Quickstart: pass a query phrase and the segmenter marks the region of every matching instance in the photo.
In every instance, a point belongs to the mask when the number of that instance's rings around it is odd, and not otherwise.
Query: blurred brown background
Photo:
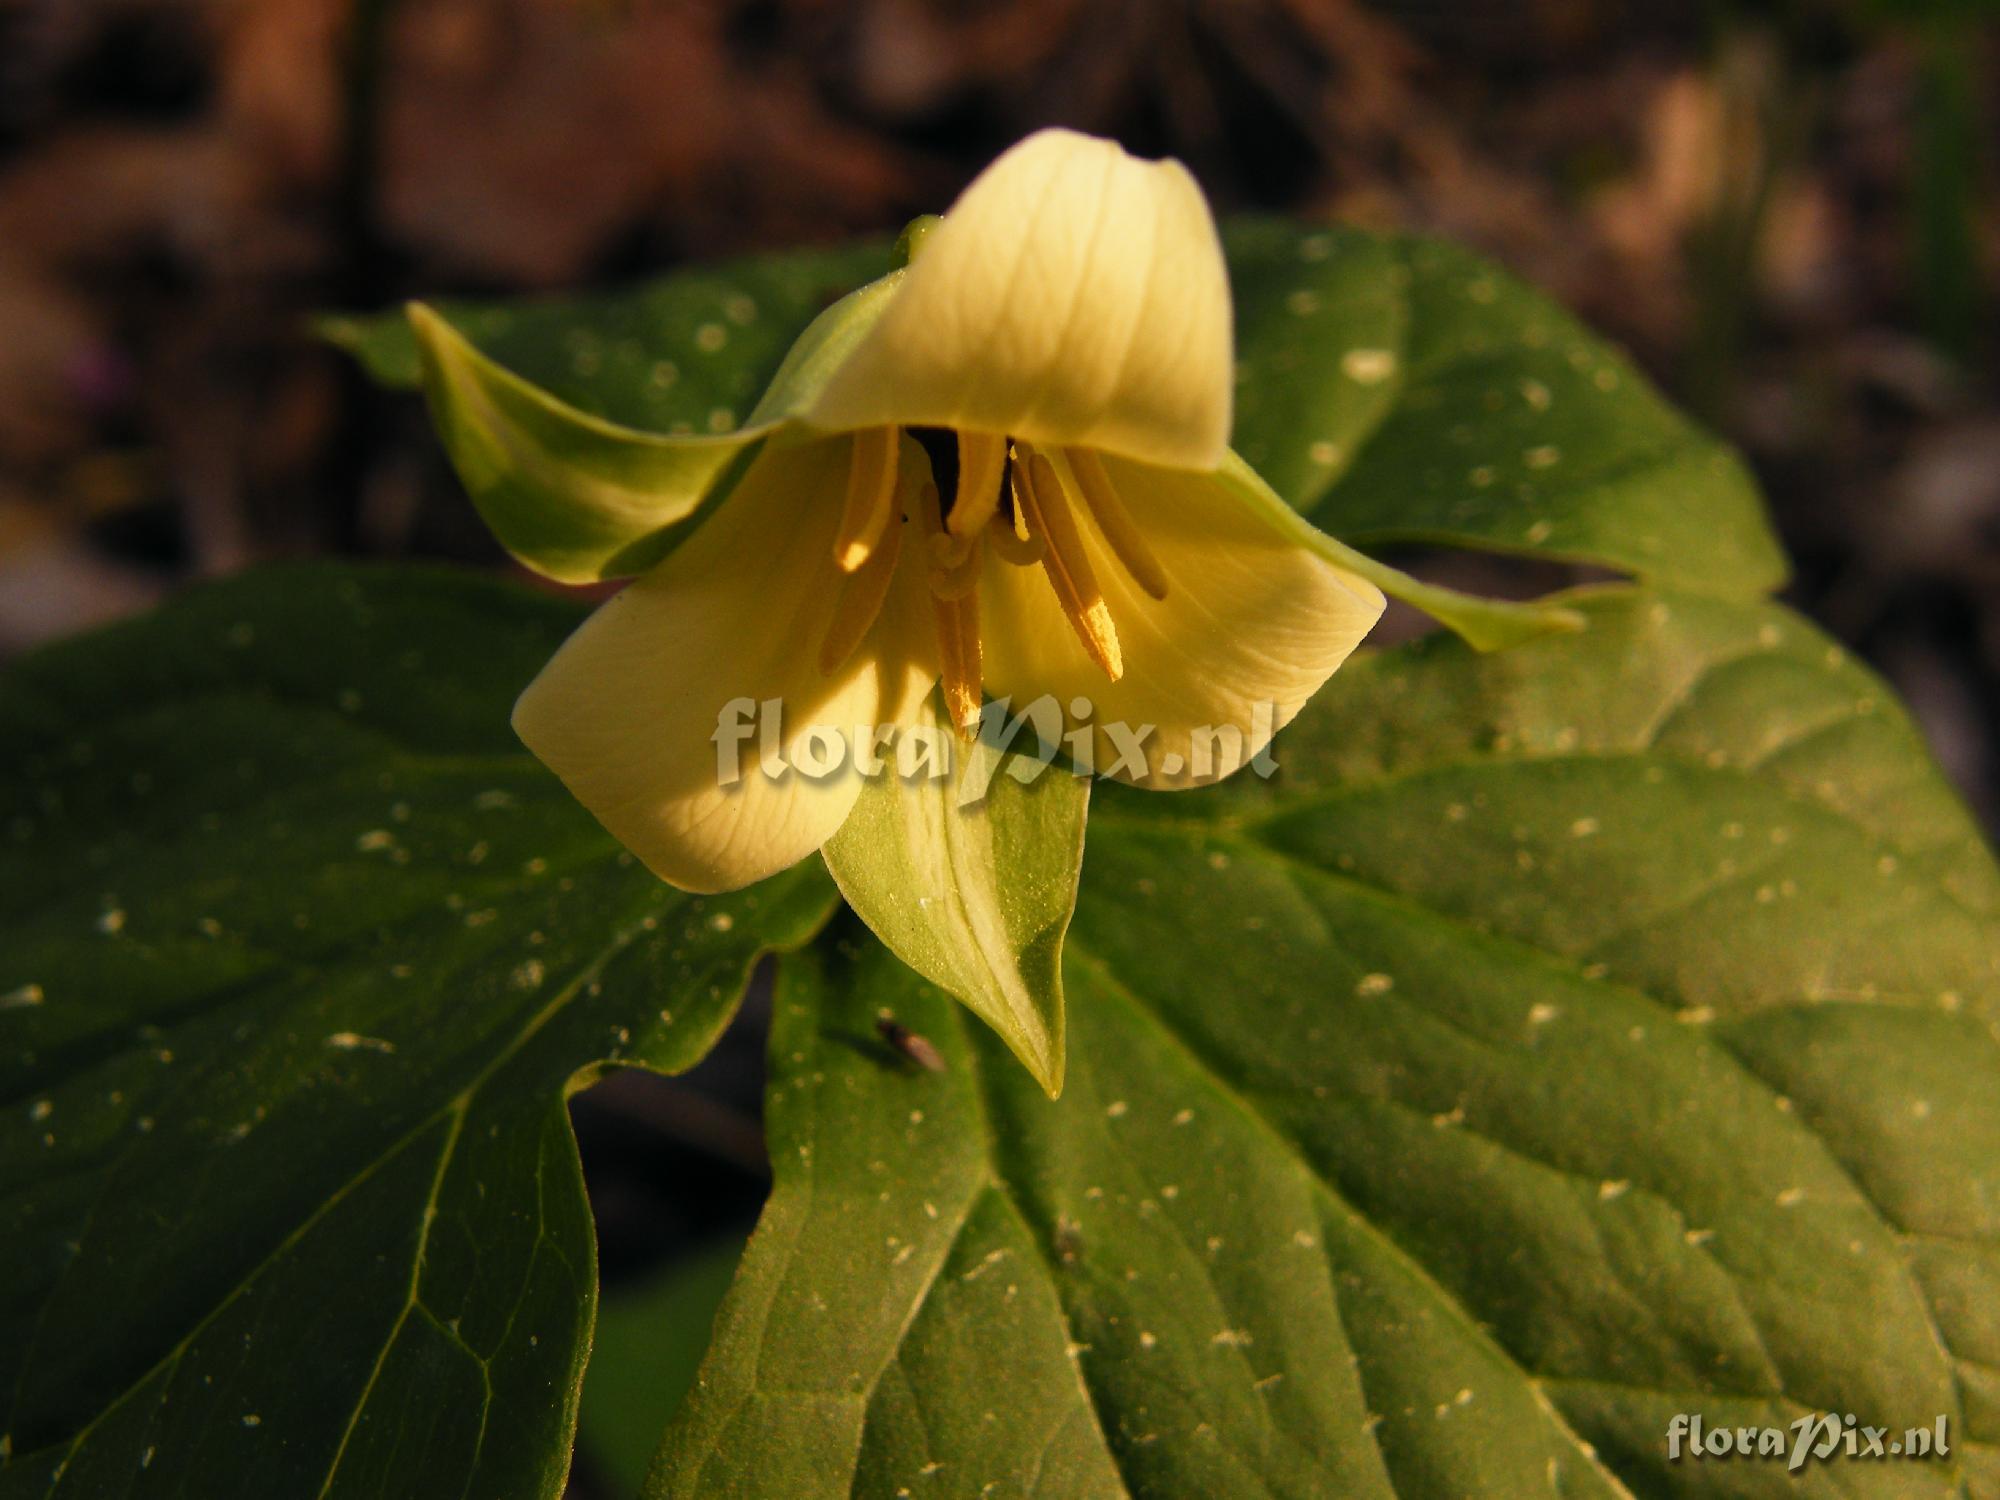
[[[141,606],[189,578],[296,553],[496,558],[427,436],[417,403],[374,393],[303,330],[314,309],[379,306],[411,293],[598,285],[692,260],[888,228],[941,205],[991,154],[1036,125],[1063,122],[1189,161],[1222,209],[1258,207],[1441,230],[1475,243],[1629,343],[1667,388],[1749,451],[1800,568],[1794,600],[1882,667],[1916,708],[1949,770],[1992,821],[2000,714],[2000,410],[1993,380],[1995,32],[1977,0],[1674,4],[1574,0],[536,0],[0,0],[0,655]]]

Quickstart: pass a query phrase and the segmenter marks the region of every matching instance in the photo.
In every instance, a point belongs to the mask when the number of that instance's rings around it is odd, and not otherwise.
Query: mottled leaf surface
[[[1756,595],[1781,584],[1787,570],[1746,468],[1732,452],[1671,407],[1621,353],[1548,299],[1465,249],[1435,240],[1242,220],[1226,231],[1238,317],[1239,373],[1235,446],[1278,490],[1322,529],[1350,543],[1426,542],[1572,560],[1614,568],[1678,588],[1725,595]]]
[[[1175,796],[1099,789],[1068,957],[1069,1083],[1052,1104],[979,1026],[851,930],[783,962],[768,1106],[777,1183],[696,1390],[657,1457],[649,1495],[1086,1496],[1972,1495],[2000,1494],[2000,924],[2000,880],[1976,833],[1880,684],[1784,610],[1615,590],[1581,598],[1591,629],[1483,658],[1444,638],[1350,665],[1277,743],[1279,777]],[[1664,1460],[1671,1415],[1778,1425],[1822,1409],[1900,1430],[1945,1417],[1954,1448],[1945,1462],[1834,1462],[1789,1479],[1781,1465]],[[884,1005],[939,1046],[949,1071],[915,1074],[870,1047],[871,1017]]]
[[[687,1067],[729,1017],[755,954],[804,941],[832,906],[832,887],[814,863],[735,896],[701,901],[669,890],[635,865],[510,737],[506,706],[578,617],[572,606],[451,573],[317,568],[271,572],[196,592],[154,617],[39,653],[0,680],[0,758],[13,770],[0,799],[0,1307],[0,1496],[557,1496],[562,1490],[595,1294],[594,1241],[563,1099],[608,1064]]]

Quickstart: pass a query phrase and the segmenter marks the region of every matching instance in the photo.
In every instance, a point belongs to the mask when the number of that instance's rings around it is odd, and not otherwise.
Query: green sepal
[[[814,319],[788,352],[747,422],[726,432],[703,435],[644,431],[581,410],[483,354],[442,314],[418,302],[407,310],[436,427],[468,492],[497,538],[523,564],[561,582],[584,583],[634,575],[659,562],[703,520],[707,503],[728,489],[727,480],[750,446],[796,422],[879,314],[899,277],[893,273],[843,298]]]
[[[639,573],[666,555],[683,535],[716,482],[761,430],[747,426],[725,436],[668,436],[638,431],[583,413],[489,359],[434,310],[415,302],[407,310],[419,349],[425,389],[436,426],[467,492],[498,539],[523,564],[561,582],[584,583]]]
[[[1005,745],[998,730],[1005,717],[990,715],[980,737],[969,743],[956,738],[933,700],[928,700],[920,728],[949,755],[949,773],[935,777],[886,774],[870,780],[841,831],[822,849],[826,864],[850,906],[905,964],[967,1005],[1001,1037],[1051,1098],[1061,1095],[1065,1068],[1062,949],[1077,894],[1089,798],[1089,783],[1066,768]]]
[[[1218,474],[1222,481],[1327,560],[1371,582],[1388,595],[1420,609],[1480,651],[1488,652],[1516,646],[1546,635],[1582,628],[1583,618],[1573,610],[1547,601],[1511,601],[1478,597],[1422,581],[1330,537],[1299,516],[1240,455],[1231,450]]]

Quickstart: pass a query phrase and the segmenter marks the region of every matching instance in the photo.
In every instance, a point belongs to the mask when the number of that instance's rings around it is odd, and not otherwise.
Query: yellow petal
[[[1076,522],[1122,646],[1123,676],[1110,683],[1079,644],[1041,571],[989,559],[981,585],[988,691],[1018,714],[1044,694],[1056,697],[1068,726],[1092,725],[1095,769],[1141,785],[1172,789],[1219,780],[1245,764],[1348,656],[1384,610],[1384,597],[1374,585],[1321,556],[1312,529],[1275,499],[1233,454],[1218,473],[1203,475],[1106,458],[1106,472],[1141,524],[1167,586],[1166,598],[1154,599],[1121,567],[1088,508],[1078,507]],[[1139,740],[1141,766],[1130,765],[1132,741],[1108,730],[1114,722]],[[1073,712],[1076,698],[1090,706],[1088,715]]]
[[[1165,599],[1167,591],[1166,580],[1138,525],[1133,521],[1097,453],[1086,449],[1071,449],[1065,454],[1078,488],[1097,523],[1098,528],[1126,571],[1153,599]]]
[[[1010,434],[1041,445],[1080,445],[1183,468],[1212,468],[1223,456],[1232,416],[1232,320],[1227,276],[1213,220],[1197,185],[1177,162],[1141,162],[1113,143],[1061,130],[1044,130],[1016,145],[983,172],[945,215],[882,309],[801,415],[814,426],[834,431],[897,422]]]
[[[828,725],[850,740],[855,726],[903,722],[913,715],[936,676],[919,568],[900,567],[876,625],[835,673],[822,674],[817,657],[841,597],[831,552],[845,485],[849,444],[834,441],[766,450],[712,518],[673,554],[591,615],[528,688],[514,710],[515,731],[607,828],[662,878],[686,890],[733,890],[781,870],[815,850],[842,823],[860,790],[850,751],[840,773],[815,781],[796,769],[809,728]],[[759,739],[717,745],[718,721],[733,700],[782,700],[783,777],[769,779],[759,767]],[[725,787],[718,757],[733,750],[739,775]]]

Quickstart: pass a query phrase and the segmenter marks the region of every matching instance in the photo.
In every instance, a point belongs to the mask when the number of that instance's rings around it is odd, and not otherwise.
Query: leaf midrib
[[[97,1426],[161,1372],[180,1360],[198,1337],[262,1276],[301,1243],[341,1203],[430,1128],[453,1112],[469,1113],[479,1091],[618,956],[647,933],[643,918],[635,918],[572,978],[457,1094],[417,1121],[325,1199],[232,1287],[156,1362],[103,1405],[102,1409],[67,1440],[67,1451],[47,1495],[54,1496],[62,1472]],[[433,1219],[444,1173],[441,1167],[426,1203],[425,1220]],[[407,1307],[392,1328],[382,1358],[407,1314]],[[421,1246],[413,1274],[421,1272]],[[43,1307],[54,1305],[54,1287]],[[649,891],[647,905],[657,898]],[[108,1178],[116,1163],[106,1169]]]

